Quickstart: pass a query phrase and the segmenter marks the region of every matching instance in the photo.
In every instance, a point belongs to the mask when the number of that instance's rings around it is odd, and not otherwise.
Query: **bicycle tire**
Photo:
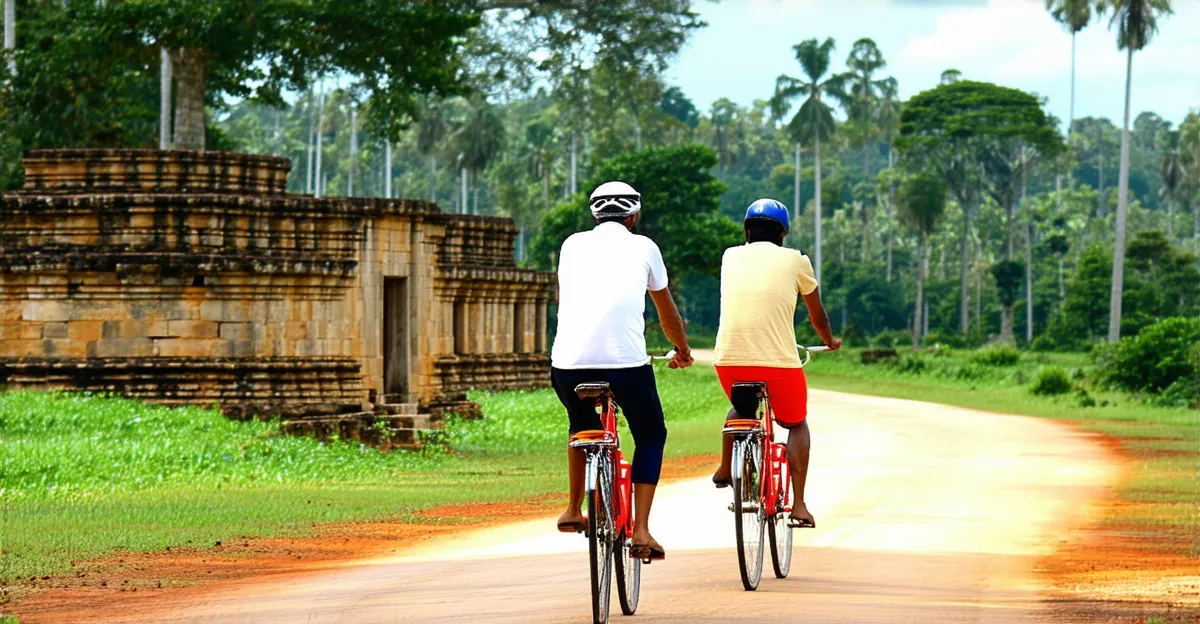
[[[611,595],[612,561],[614,537],[610,506],[607,499],[612,490],[611,461],[602,457],[595,462],[598,470],[595,481],[596,487],[587,493],[589,554],[591,578],[591,590],[593,617],[594,624],[606,624],[608,620]]]
[[[740,476],[736,471],[733,480],[735,527],[740,577],[745,591],[755,591],[761,579],[763,557],[765,514],[761,503],[760,472],[762,443],[754,435],[735,441],[734,462],[741,465]]]
[[[793,539],[792,529],[788,526],[789,522],[787,512],[780,511],[773,516],[772,522],[768,524],[773,568],[776,578],[782,579],[787,577],[790,571],[792,555]]]
[[[618,537],[618,543],[616,555],[614,559],[618,593],[619,600],[623,614],[627,616],[632,615],[636,612],[640,595],[640,584],[641,560],[631,557],[630,552],[632,544],[631,537],[625,535],[623,531]]]

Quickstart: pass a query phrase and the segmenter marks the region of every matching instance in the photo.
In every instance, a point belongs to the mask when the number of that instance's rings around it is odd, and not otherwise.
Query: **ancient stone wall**
[[[26,156],[26,188],[0,198],[0,380],[10,387],[64,386],[116,392],[166,403],[220,403],[236,414],[278,413],[305,416],[360,412],[377,403],[417,403],[430,409],[458,402],[469,387],[529,387],[546,383],[545,314],[553,276],[517,269],[512,262],[513,225],[506,219],[445,215],[426,202],[289,196],[284,194],[288,164],[285,159],[220,153],[131,150],[32,151]]]

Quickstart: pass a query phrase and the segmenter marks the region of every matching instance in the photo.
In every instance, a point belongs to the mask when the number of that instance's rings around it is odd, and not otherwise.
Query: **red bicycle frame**
[[[601,420],[603,429],[616,443],[613,449],[615,469],[614,494],[611,498],[614,507],[613,511],[614,526],[619,530],[624,527],[626,536],[631,536],[633,531],[631,467],[629,462],[625,461],[619,444],[619,437],[617,432],[616,413],[613,397],[609,396],[601,407]]]
[[[774,442],[773,431],[774,416],[770,405],[769,396],[762,399],[765,405],[764,416],[764,455],[763,478],[760,485],[763,509],[768,510],[781,509],[789,513],[792,509],[790,481],[790,468],[788,462],[786,444]]]

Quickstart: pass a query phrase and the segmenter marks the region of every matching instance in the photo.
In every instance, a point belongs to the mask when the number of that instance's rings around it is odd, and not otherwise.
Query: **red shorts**
[[[752,366],[714,366],[727,397],[731,397],[732,386],[736,383],[765,382],[775,420],[784,426],[792,426],[800,424],[807,416],[807,390],[805,376],[801,368],[783,368]]]

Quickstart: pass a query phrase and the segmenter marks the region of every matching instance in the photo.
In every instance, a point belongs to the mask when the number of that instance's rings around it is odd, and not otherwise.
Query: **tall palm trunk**
[[[1059,253],[1057,258],[1058,262],[1059,300],[1059,304],[1060,308],[1065,305],[1065,276],[1064,263],[1065,261],[1064,254]]]
[[[385,144],[384,186],[384,195],[386,199],[392,199],[392,144],[389,138]]]
[[[176,148],[188,150],[205,150],[205,99],[207,64],[204,50],[199,48],[182,48],[172,52],[173,70],[176,80],[175,113],[175,126],[174,131]]]
[[[354,193],[354,180],[356,169],[357,143],[356,120],[356,107],[351,103],[350,110],[350,125],[349,130],[350,132],[349,159],[347,189],[347,197],[353,197]]]
[[[15,15],[15,0],[4,0],[3,22],[4,26],[3,31],[3,49],[11,54],[15,49],[15,34],[16,30]],[[8,72],[11,77],[15,77],[17,73],[16,60],[10,56],[7,65]]]
[[[894,212],[895,183],[889,184],[887,204],[887,218],[886,263],[886,281],[890,282],[892,279],[893,261],[894,230],[892,220]],[[889,143],[888,150],[888,164],[889,170],[894,167],[893,150]]]
[[[821,195],[821,165],[820,142],[820,133],[819,128],[815,134],[814,152],[815,164],[815,173],[814,177],[815,185],[815,250],[815,277],[819,284],[821,280],[822,260],[822,218]]]
[[[796,142],[794,148],[795,154],[794,165],[794,198],[793,209],[794,217],[792,221],[799,225],[800,213],[800,187],[801,165],[801,146],[799,142]]]
[[[1126,226],[1127,214],[1130,136],[1129,127],[1133,48],[1127,52],[1127,67],[1124,122],[1121,147],[1116,230],[1114,249],[1113,267],[1108,338],[1109,342],[1117,342],[1120,337],[1121,309],[1123,288],[1123,273],[1126,250]]]
[[[429,192],[430,196],[429,201],[432,203],[436,203],[437,199],[437,159],[435,155],[429,155],[429,165],[430,177]]]
[[[1026,339],[1027,343],[1031,343],[1033,339],[1033,305],[1032,282],[1032,246],[1033,228],[1032,223],[1026,225],[1025,232],[1025,258],[1026,310]]]
[[[924,296],[924,287],[927,270],[927,235],[922,231],[919,236],[917,271],[917,292],[913,320],[912,344],[914,352],[918,351],[921,337],[921,331],[924,326],[922,318],[925,309]]]
[[[1102,129],[1097,129],[1097,149],[1098,171],[1098,195],[1097,216],[1104,216],[1106,207],[1105,197],[1104,170],[1103,135]]]
[[[462,214],[467,214],[469,205],[469,189],[468,172],[465,166],[460,168],[461,186],[459,212]]]
[[[171,60],[169,51],[163,46],[160,50],[160,105],[159,128],[159,150],[168,150],[171,145],[171,88],[172,84],[171,69]]]
[[[322,87],[318,102],[315,155],[315,197],[322,197],[324,194],[324,179],[322,175],[323,151],[324,116],[325,108],[325,94]]]
[[[962,205],[963,218],[961,234],[961,252],[960,275],[961,279],[960,298],[960,330],[965,337],[969,332],[969,256],[970,240],[969,236],[970,224],[970,208],[969,203],[964,201]]]
[[[572,196],[578,192],[577,185],[578,142],[578,133],[573,130],[571,140],[570,168],[569,181],[569,194]]]
[[[1168,240],[1175,244],[1174,219],[1175,219],[1174,202],[1171,196],[1167,195],[1165,199],[1167,206],[1168,217],[1167,232]]]
[[[316,131],[315,124],[311,109],[312,105],[312,94],[310,94],[309,107],[309,134],[306,148],[305,193],[311,195],[314,191],[314,181],[315,177],[314,166],[314,147]]]

